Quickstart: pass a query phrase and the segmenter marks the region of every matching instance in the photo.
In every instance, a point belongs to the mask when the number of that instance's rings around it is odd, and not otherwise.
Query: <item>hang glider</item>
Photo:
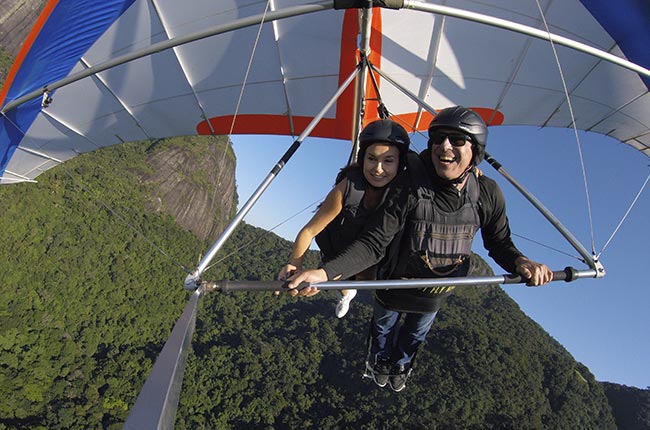
[[[307,136],[355,141],[360,127],[378,117],[381,105],[410,131],[424,130],[438,109],[460,104],[477,110],[490,126],[525,125],[544,127],[571,127],[608,135],[650,156],[650,3],[633,0],[487,0],[416,1],[412,0],[195,0],[187,3],[169,0],[49,0],[23,46],[0,94],[0,184],[34,181],[43,172],[79,154],[123,142],[184,135],[281,134],[297,138],[184,283],[187,288],[195,291],[137,401],[125,428],[150,428],[154,419],[158,429],[173,424],[187,348],[192,335],[199,296],[210,289],[227,290],[235,285],[206,283],[200,277],[213,257]],[[558,279],[603,276],[602,267],[532,195],[528,198],[559,229],[586,260],[590,270],[555,272]],[[485,278],[483,283],[518,282],[522,280]],[[261,285],[259,289],[276,289],[277,285]]]
[[[357,66],[359,23],[357,9],[333,10],[363,1],[198,1],[188,4],[171,1],[126,0],[103,2],[88,0],[50,0],[29,35],[0,94],[0,175],[2,184],[33,180],[42,172],[78,154],[122,142],[182,135],[209,134],[278,134],[299,135]],[[607,134],[650,155],[650,102],[649,7],[645,2],[592,0],[540,1],[545,21],[535,1],[453,1],[443,2],[404,1],[401,10],[377,9],[372,17],[368,56],[372,64],[436,110],[456,103],[479,109],[489,124],[570,127],[572,122],[554,54],[546,38],[552,37],[576,116],[577,128]],[[349,140],[357,130],[355,89],[350,86],[325,114],[310,135]],[[382,100],[411,130],[424,129],[432,115],[379,75]],[[365,123],[376,118],[371,84],[366,81]]]

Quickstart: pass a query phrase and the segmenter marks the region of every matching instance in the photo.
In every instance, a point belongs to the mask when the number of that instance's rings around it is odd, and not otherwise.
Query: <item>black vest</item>
[[[420,186],[417,191],[417,203],[407,220],[399,243],[394,245],[397,254],[391,271],[390,278],[430,278],[466,276],[468,272],[473,239],[480,226],[479,205],[479,196],[480,190],[478,180],[475,174],[471,173],[461,193],[462,202],[458,210],[448,213],[435,205],[434,190],[427,186]],[[418,289],[398,290],[377,290],[377,298],[386,308],[399,311],[416,312],[436,312],[452,292],[453,286]]]
[[[343,208],[336,218],[329,223],[314,239],[320,248],[322,261],[326,262],[335,257],[356,239],[365,226],[370,215],[373,211],[364,208],[362,201],[365,194],[365,190],[368,185],[361,170],[352,170],[346,173],[346,177],[348,181],[343,199]]]

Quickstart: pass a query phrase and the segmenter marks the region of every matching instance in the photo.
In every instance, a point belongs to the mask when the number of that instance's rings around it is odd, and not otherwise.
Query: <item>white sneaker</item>
[[[342,295],[338,303],[337,302],[335,313],[338,318],[344,317],[348,312],[351,300],[356,296],[357,290],[353,289],[351,290],[347,290],[348,292],[346,295]]]

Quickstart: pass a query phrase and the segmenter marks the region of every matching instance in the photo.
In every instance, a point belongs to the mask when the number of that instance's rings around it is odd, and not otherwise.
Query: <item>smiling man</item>
[[[547,266],[527,259],[513,244],[506,214],[504,196],[495,181],[481,174],[476,167],[484,159],[488,130],[485,123],[476,112],[461,106],[442,109],[430,124],[428,147],[419,156],[420,166],[409,166],[417,175],[404,175],[393,189],[383,208],[377,211],[360,237],[341,253],[318,269],[299,273],[290,279],[289,288],[294,288],[301,282],[315,283],[346,278],[360,269],[381,262],[381,277],[387,279],[453,277],[467,276],[469,270],[472,240],[480,228],[483,243],[489,254],[503,269],[526,277],[530,286],[544,285],[552,280],[552,272]],[[438,311],[454,287],[377,290],[365,372],[382,388],[388,384],[395,391],[402,391],[410,374],[417,350],[424,341]],[[299,294],[306,296],[317,294],[317,288],[309,287]],[[404,321],[399,329],[398,322],[402,316]]]

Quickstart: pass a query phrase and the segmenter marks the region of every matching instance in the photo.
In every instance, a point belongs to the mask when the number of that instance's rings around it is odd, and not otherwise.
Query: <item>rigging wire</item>
[[[376,100],[378,103],[377,110],[378,116],[382,119],[388,119],[390,115],[388,110],[382,100],[378,84],[374,73],[372,67],[371,63],[366,55],[362,54],[362,61],[365,62],[371,81],[377,96]]]
[[[519,234],[512,232],[511,235],[545,248],[575,259],[584,263],[585,263],[584,259],[579,256],[572,254],[551,246]]]
[[[382,100],[378,83],[377,83],[374,70],[374,66],[368,58],[364,56],[364,60],[368,66],[367,68],[377,96],[378,108],[377,106],[378,116],[382,119],[390,119],[403,125],[406,130],[412,130],[413,133],[422,136],[425,140],[429,138],[422,131],[415,129],[413,124],[411,124],[399,115],[393,115],[388,109]],[[415,145],[412,139],[411,140],[411,145]]]
[[[261,33],[269,8],[271,4],[271,0],[268,0],[258,28],[257,34],[255,39],[253,45],[252,51],[250,55],[249,60],[240,91],[238,99],[236,105],[235,110],[228,135],[229,137],[233,131],[240,106],[243,95],[247,82],[256,50],[257,48]]]
[[[236,101],[235,109],[229,130],[227,135],[228,137],[228,143],[232,148],[232,142],[231,138],[235,125],[243,96],[252,65],[253,60],[259,41],[262,29],[268,12],[271,5],[272,0],[267,0],[264,12],[261,18],[251,52],[240,90],[237,102]],[[228,151],[224,151],[219,165],[223,165],[224,160]]]
[[[241,103],[250,72],[263,27],[268,12],[272,5],[272,0],[267,0],[265,8],[259,24],[256,36],[253,44],[244,76],[233,116],[228,134],[227,133],[229,147],[232,147],[232,140],[231,138],[236,122]],[[217,264],[223,261],[241,250],[246,248],[254,242],[252,241],[243,245],[242,245],[225,256],[209,265],[203,272],[206,272]],[[315,202],[280,223],[266,232],[270,234],[274,230],[317,203]],[[227,149],[222,156],[221,164],[223,164],[223,160],[227,153]]]
[[[587,177],[581,142],[578,132],[572,104],[563,71],[551,33],[539,0],[536,0],[536,2],[540,15],[546,31],[548,33],[550,45],[557,65],[565,96],[571,119],[571,123],[574,133],[577,145],[582,172],[585,192],[591,239],[592,254],[596,255],[592,212],[590,195],[587,181]]]
[[[269,234],[292,219],[314,206],[323,200],[323,197],[311,203],[299,211],[295,213],[279,223],[268,230],[266,230],[266,234]],[[204,272],[206,272],[211,268],[228,258],[234,255],[238,252],[249,247],[253,243],[259,241],[259,238],[250,241],[240,246],[218,260],[215,261],[206,268]]]
[[[650,175],[649,173],[639,191],[633,200],[631,204],[618,224],[596,257],[598,259],[608,246],[613,239],[631,211],[636,204],[640,196],[644,190],[650,179]]]

